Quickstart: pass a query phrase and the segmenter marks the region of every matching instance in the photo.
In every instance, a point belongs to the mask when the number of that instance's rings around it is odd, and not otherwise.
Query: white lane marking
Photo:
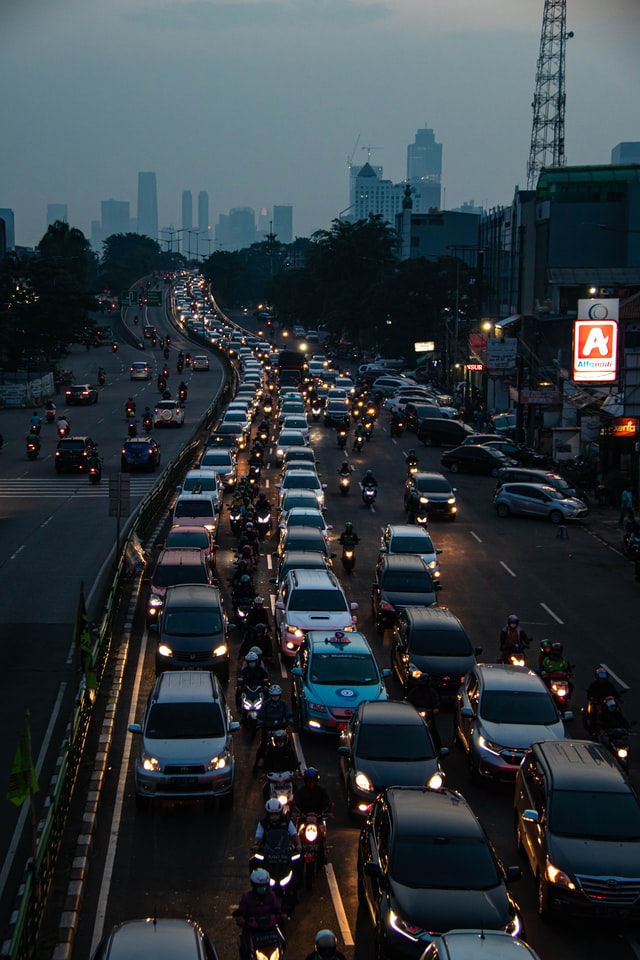
[[[266,556],[267,570],[271,571],[273,567],[271,554],[267,553]]]
[[[482,543],[483,542],[482,540],[474,531],[470,530],[470,534],[478,543]]]
[[[305,759],[302,747],[301,739],[298,733],[294,731],[292,731],[291,735],[294,746],[300,765],[300,769],[304,771],[307,767],[306,759]]]
[[[96,912],[91,949],[91,956],[95,952],[103,934],[109,892],[111,887],[120,825],[124,802],[126,781],[134,735],[127,734],[122,757],[116,797],[109,835],[109,842],[106,856]],[[143,665],[145,658],[148,635],[148,628],[144,629],[132,694],[127,726],[134,722],[137,705],[139,699]]]
[[[42,528],[49,524],[52,519],[53,519],[54,515],[53,514],[48,517],[40,524],[40,528]]]
[[[25,544],[22,544],[10,557],[11,560],[15,559],[25,548]]]
[[[23,832],[26,818],[31,812],[29,803],[23,803],[15,827],[0,875],[0,894],[4,896],[4,891]],[[60,686],[50,719],[36,763],[35,767],[36,777],[40,775],[61,706],[67,683],[63,682]]]
[[[540,602],[540,606],[560,625],[564,625],[564,621],[553,612],[544,602]]]
[[[329,863],[325,865],[325,870],[330,891],[334,908],[344,943],[347,946],[354,946],[354,942],[348,922],[332,864]]]
[[[509,566],[503,561],[499,561],[501,566],[513,577],[515,578],[516,576],[515,572],[511,570]]]

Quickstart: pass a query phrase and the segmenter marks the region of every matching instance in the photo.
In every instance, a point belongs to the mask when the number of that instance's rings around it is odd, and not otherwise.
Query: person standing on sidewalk
[[[621,509],[619,521],[619,526],[622,526],[627,516],[630,521],[634,521],[633,503],[633,499],[631,491],[627,485],[623,490],[621,496]]]

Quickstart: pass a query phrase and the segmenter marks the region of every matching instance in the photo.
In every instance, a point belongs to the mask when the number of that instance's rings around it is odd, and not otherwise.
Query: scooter
[[[573,718],[573,714],[567,710],[568,701],[570,696],[570,688],[569,679],[572,673],[563,671],[556,671],[548,675],[546,679],[550,692],[558,710],[563,720],[569,720]]]
[[[137,437],[137,422],[133,419],[129,421],[127,430],[129,438]]]
[[[237,536],[241,531],[243,518],[242,513],[240,508],[231,506],[230,509],[229,522],[230,520],[230,530],[233,536]]]
[[[303,879],[304,887],[309,893],[312,889],[315,874],[326,862],[325,848],[326,844],[326,821],[323,816],[311,812],[301,816],[298,825],[298,834],[301,842]]]
[[[262,541],[271,531],[272,524],[270,511],[263,513],[258,513],[256,516],[256,523],[259,537]]]
[[[526,667],[526,648],[529,644],[525,644],[521,641],[516,641],[503,651],[499,662],[508,665],[522,667]]]
[[[66,425],[58,425],[58,434],[60,438],[64,438],[70,434],[70,425],[67,421]]]
[[[106,381],[106,376],[104,372],[100,372],[98,375],[98,381],[100,386],[101,386],[105,385]]]
[[[31,441],[27,441],[27,445],[26,447],[28,460],[35,460],[38,456],[40,448],[38,443]]]
[[[337,432],[337,444],[338,448],[343,449],[345,448],[347,440],[347,431],[342,429]]]
[[[391,424],[390,431],[390,437],[401,437],[404,431],[404,425],[403,421],[396,421]]]
[[[407,462],[407,475],[410,480],[418,471],[418,462]]]
[[[153,421],[152,417],[147,415],[148,416],[143,417],[143,428],[146,433],[150,433],[153,425]]]
[[[101,466],[94,464],[90,466],[88,475],[90,483],[94,485],[100,483],[101,479]]]
[[[283,771],[281,772],[267,772],[264,793],[267,799],[278,799],[282,805],[283,813],[290,813],[290,809],[293,805],[294,791],[294,775],[292,771]]]
[[[356,453],[360,453],[363,448],[364,440],[361,435],[355,435],[353,443],[352,452]]]
[[[350,477],[347,475],[341,475],[339,481],[339,489],[342,496],[346,496],[349,494],[350,486]]]
[[[45,414],[45,418],[48,425],[54,423],[55,419],[56,412],[55,408],[53,409],[46,409]]]
[[[318,405],[312,405],[312,416],[314,422],[319,422],[322,408]]]
[[[362,499],[365,506],[370,506],[375,502],[377,495],[377,487],[373,486],[365,486],[362,491]]]
[[[241,708],[240,721],[245,727],[249,733],[253,736],[257,730],[258,720],[261,711],[265,701],[265,692],[262,684],[242,686],[240,696],[240,704]]]
[[[351,575],[355,566],[355,548],[352,546],[344,546],[343,548],[341,560],[343,568],[348,575]]]
[[[186,389],[182,388],[179,391],[179,399],[180,403],[184,405],[186,403],[187,397],[187,393]]]
[[[286,941],[277,923],[277,917],[271,916],[269,917],[251,917],[246,924],[247,947],[248,949],[247,960],[283,960],[286,947]]]

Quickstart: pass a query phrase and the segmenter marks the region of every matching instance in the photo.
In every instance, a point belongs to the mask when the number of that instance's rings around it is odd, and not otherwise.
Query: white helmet
[[[251,650],[246,654],[245,661],[249,664],[253,664],[259,662],[258,654]]]
[[[265,807],[266,813],[270,815],[278,814],[282,812],[282,803],[276,798],[271,798],[266,802]]]
[[[273,684],[269,690],[269,694],[271,697],[276,696],[282,696],[282,688],[277,684]]]
[[[250,882],[255,887],[268,887],[270,883],[270,876],[267,870],[263,868],[256,868],[250,875]]]

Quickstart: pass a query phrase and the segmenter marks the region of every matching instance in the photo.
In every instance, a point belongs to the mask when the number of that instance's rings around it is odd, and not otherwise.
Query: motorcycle
[[[176,367],[178,375],[182,374],[184,367],[184,361],[182,360],[178,360],[177,363]]]
[[[390,437],[401,437],[404,431],[404,425],[403,421],[399,420],[392,423],[390,429]]]
[[[151,416],[148,415],[143,417],[143,428],[146,433],[150,433],[152,429],[153,424],[153,420]]]
[[[180,403],[184,405],[186,403],[187,397],[187,390],[183,388],[182,387],[179,391],[179,399]]]
[[[345,448],[347,440],[347,430],[342,429],[337,432],[337,444],[338,448],[343,449]]]
[[[26,447],[28,460],[35,460],[38,456],[40,448],[38,443],[34,441],[27,441]]]
[[[352,452],[356,453],[360,453],[363,449],[364,439],[360,434],[354,437]]]
[[[271,514],[270,512],[258,513],[256,517],[256,523],[259,537],[262,541],[271,531],[272,525]]]
[[[343,568],[348,575],[351,575],[355,566],[355,547],[350,545],[343,547],[341,560]]]
[[[263,404],[262,409],[265,416],[269,416],[273,411],[273,404],[270,400],[266,400]]]
[[[188,367],[192,366],[191,365],[191,356],[190,354],[186,354],[184,360],[185,365]]]
[[[127,427],[128,437],[132,438],[137,436],[137,424],[135,420],[130,420]]]
[[[245,622],[253,604],[253,597],[246,597],[242,596],[234,600],[234,613],[238,626],[242,626]]]
[[[47,424],[52,424],[55,420],[55,408],[53,409],[47,409],[45,412],[45,417]]]
[[[94,485],[100,483],[101,479],[101,466],[97,464],[92,464],[89,469],[89,482]]]
[[[312,890],[313,880],[316,873],[324,864],[326,860],[325,850],[326,840],[326,822],[323,816],[311,812],[301,816],[298,825],[298,834],[301,842],[302,852],[302,867],[304,888],[309,892]]]
[[[410,480],[418,471],[418,463],[414,461],[410,462],[407,462],[407,475]]]
[[[229,519],[230,523],[230,530],[232,535],[236,536],[240,534],[242,527],[243,519],[243,515],[240,507],[231,506],[230,509]]]
[[[117,343],[113,343],[112,346],[112,350],[114,353],[117,352],[118,348],[118,344]]]
[[[526,666],[526,645],[519,640],[503,650],[502,655],[499,662],[508,665],[522,667]]]
[[[106,376],[104,372],[100,372],[98,375],[98,381],[100,386],[104,386],[106,382]]]
[[[125,406],[125,417],[128,421],[136,412],[136,407],[135,403],[131,402],[127,402]]]
[[[269,431],[265,428],[261,428],[258,433],[258,438],[262,444],[267,442],[269,438]]]
[[[321,414],[322,409],[320,405],[313,404],[312,408],[312,416],[314,422],[319,422]]]
[[[258,720],[261,711],[265,700],[265,692],[262,684],[241,686],[240,703],[241,708],[240,717],[240,722],[245,726],[249,733],[253,736],[257,730]]]
[[[346,496],[349,494],[350,486],[350,477],[347,475],[341,475],[339,481],[339,489],[342,496]]]
[[[278,799],[282,805],[283,812],[289,813],[293,804],[294,792],[294,784],[293,779],[294,775],[292,771],[284,771],[280,772],[267,772],[264,793],[265,799]]]
[[[270,876],[270,885],[286,912],[291,914],[296,902],[296,891],[298,884],[298,869],[300,865],[301,854],[292,852],[290,840],[286,829],[272,829],[267,831],[261,849],[254,853],[251,864],[251,869],[262,867],[267,870]]]
[[[60,438],[64,438],[70,434],[70,425],[67,421],[65,425],[58,424],[58,434]]]
[[[159,376],[157,380],[157,385],[158,391],[162,394],[166,391],[166,382],[165,377]]]
[[[598,741],[609,750],[617,760],[623,771],[628,772],[629,766],[629,753],[630,731],[626,726],[605,731],[599,731],[597,734]]]
[[[369,442],[372,436],[373,430],[373,421],[370,419],[366,419],[363,424],[364,430],[364,437],[367,442]]]
[[[546,681],[553,699],[562,718],[568,720],[572,719],[572,713],[567,710],[568,701],[571,693],[569,679],[571,676],[571,671],[555,671],[547,676]]]
[[[286,947],[286,941],[279,927],[275,916],[269,917],[251,917],[246,924],[248,954],[246,960],[283,960]]]
[[[362,491],[362,499],[365,506],[370,506],[375,502],[377,495],[377,487],[373,486],[365,486]]]

